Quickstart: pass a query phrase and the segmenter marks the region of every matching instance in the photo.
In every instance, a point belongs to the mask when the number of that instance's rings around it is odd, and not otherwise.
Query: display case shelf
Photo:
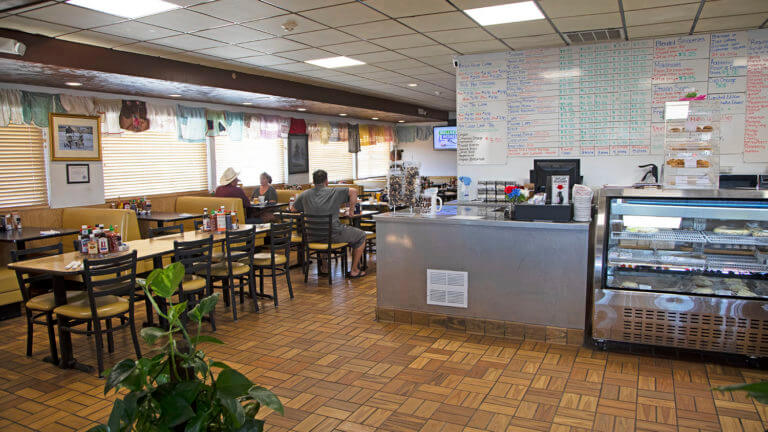
[[[708,243],[715,244],[737,245],[760,246],[768,246],[768,237],[762,237],[747,235],[732,235],[720,234],[709,231],[704,231],[702,233]]]
[[[702,243],[706,243],[707,240],[700,231],[686,230],[663,230],[653,233],[629,232],[628,231],[614,232],[610,233],[613,240],[635,240],[646,241],[679,242]]]

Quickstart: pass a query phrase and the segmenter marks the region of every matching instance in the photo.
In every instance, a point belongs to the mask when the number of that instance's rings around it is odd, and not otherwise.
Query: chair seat
[[[186,275],[181,285],[183,291],[187,292],[196,291],[202,289],[206,287],[206,280],[205,278],[193,275]]]
[[[211,275],[215,277],[228,277],[228,267],[227,263],[219,263],[211,266]],[[236,276],[249,273],[250,271],[250,266],[239,262],[233,262],[232,265],[232,272],[233,276]]]
[[[26,309],[37,311],[51,311],[56,307],[55,302],[54,293],[51,292],[33,297],[26,304]],[[66,291],[67,303],[76,302],[84,299],[87,297],[85,291]]]
[[[294,233],[291,237],[291,243],[298,244],[298,243],[302,243],[303,240],[301,235]]]
[[[326,243],[309,243],[307,247],[310,249],[317,250],[327,250],[328,248],[328,244]],[[335,243],[331,244],[331,249],[337,249],[348,246],[348,243]]]
[[[268,252],[264,252],[260,253],[254,254],[253,264],[257,266],[271,266],[271,254]],[[275,265],[281,265],[287,262],[286,256],[281,254],[275,254]]]
[[[225,260],[225,256],[224,252],[220,249],[215,248],[211,255],[211,261],[215,263],[223,262]]]
[[[96,305],[96,313],[99,318],[104,318],[119,315],[129,310],[129,301],[121,297],[106,295],[108,296],[98,297],[95,299]],[[75,319],[87,319],[92,317],[89,302],[86,298],[79,301],[57,307],[53,311],[58,315]]]
[[[368,240],[372,239],[376,239],[376,233],[374,232],[369,231],[365,231],[366,239]]]

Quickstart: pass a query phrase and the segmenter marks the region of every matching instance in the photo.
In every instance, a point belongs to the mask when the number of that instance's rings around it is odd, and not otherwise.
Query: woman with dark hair
[[[276,203],[278,198],[277,193],[273,186],[271,185],[272,177],[268,173],[264,172],[260,176],[260,186],[255,189],[252,194],[251,199],[253,200],[259,197],[264,196],[263,202],[267,203]]]

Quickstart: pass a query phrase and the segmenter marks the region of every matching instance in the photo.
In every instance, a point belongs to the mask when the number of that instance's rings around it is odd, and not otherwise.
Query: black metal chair
[[[224,244],[222,243],[220,248],[215,248],[212,255],[212,262],[215,263],[222,262],[224,259]],[[193,222],[195,231],[200,231],[204,222],[200,220],[194,220]]]
[[[179,302],[188,301],[188,311],[199,303],[204,297],[212,293],[211,276],[211,259],[213,247],[213,237],[200,240],[182,242],[180,241],[174,241],[174,250],[173,261],[183,264],[185,269],[185,277],[180,286],[178,292]],[[208,317],[213,331],[216,331],[214,312],[213,310]]]
[[[290,276],[289,266],[291,245],[292,227],[290,223],[282,223],[284,224],[271,223],[269,252],[263,252],[254,254],[253,259],[254,272],[258,267],[259,273],[259,279],[260,295],[264,297],[264,277],[272,277],[273,293],[272,298],[276,307],[278,306],[277,285],[276,276],[285,275],[291,300],[294,298]],[[264,273],[264,269],[270,269],[269,275]]]
[[[334,257],[341,257],[342,274],[346,275],[347,271],[347,243],[332,243],[332,227],[333,215],[314,215],[304,214],[303,219],[303,240],[305,244],[305,253],[304,267],[305,283],[308,281],[309,265],[313,253],[318,261],[318,274],[320,271],[320,261],[324,259],[328,261],[328,280],[330,285],[332,282],[332,274],[331,265]]]
[[[213,281],[222,281],[225,305],[231,305],[234,320],[237,321],[237,314],[235,288],[240,288],[240,302],[244,303],[244,295],[243,288],[247,282],[254,304],[255,310],[259,310],[255,289],[253,266],[253,259],[255,244],[255,226],[248,229],[235,231],[227,231],[225,239],[225,261],[211,266],[211,277]]]
[[[30,274],[20,270],[16,270],[18,284],[21,291],[27,322],[27,334],[26,355],[31,358],[33,345],[33,325],[44,325],[47,329],[49,341],[50,358],[51,362],[58,365],[59,361],[55,332],[56,318],[53,317],[53,311],[56,307],[54,295],[52,291],[52,279],[50,275],[42,274]],[[60,254],[63,252],[62,243],[30,249],[10,250],[10,261],[14,263],[27,259]],[[72,302],[84,299],[86,295],[85,291],[66,291],[67,302]],[[44,292],[35,296],[35,293]]]
[[[137,251],[131,253],[103,259],[85,259],[83,277],[87,291],[87,299],[56,307],[54,311],[58,319],[60,340],[64,332],[89,335],[95,335],[98,369],[98,374],[101,378],[104,367],[102,334],[107,334],[108,352],[114,353],[114,342],[113,333],[117,330],[128,327],[132,336],[134,348],[137,358],[142,358],[135,323],[134,307],[135,297]],[[82,330],[75,327],[90,322],[92,323],[93,330]],[[121,324],[114,327],[111,321],[119,317]],[[105,328],[100,325],[104,320]]]
[[[281,211],[276,215],[280,223],[289,223],[292,229],[290,241],[291,247],[296,249],[296,253],[298,264],[303,266],[305,251],[305,245],[303,239],[303,228],[304,222],[303,213],[297,212],[285,212]]]
[[[175,225],[160,227],[150,227],[148,231],[149,238],[153,238],[166,235],[181,234],[184,232],[184,228],[183,224],[179,224]]]

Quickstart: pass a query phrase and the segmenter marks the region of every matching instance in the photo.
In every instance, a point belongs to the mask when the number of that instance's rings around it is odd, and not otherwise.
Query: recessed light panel
[[[361,65],[366,63],[348,57],[342,56],[338,57],[323,58],[321,59],[307,60],[306,63],[326,68],[336,68],[352,66]]]
[[[543,19],[544,17],[537,5],[532,1],[524,1],[526,2],[513,3],[465,10],[466,13],[479,24],[485,26],[508,23],[528,21],[532,20]]]
[[[299,111],[303,112],[307,110],[306,108],[297,108],[297,111]]]
[[[65,84],[69,86],[77,87],[78,86],[82,86],[82,83],[78,82],[66,82]]]
[[[340,116],[344,117],[348,115],[345,113],[340,113],[339,116]]]
[[[163,0],[132,0],[128,1],[114,0],[67,0],[67,3],[109,14],[127,18],[133,19],[168,11],[180,8],[180,6]]]

